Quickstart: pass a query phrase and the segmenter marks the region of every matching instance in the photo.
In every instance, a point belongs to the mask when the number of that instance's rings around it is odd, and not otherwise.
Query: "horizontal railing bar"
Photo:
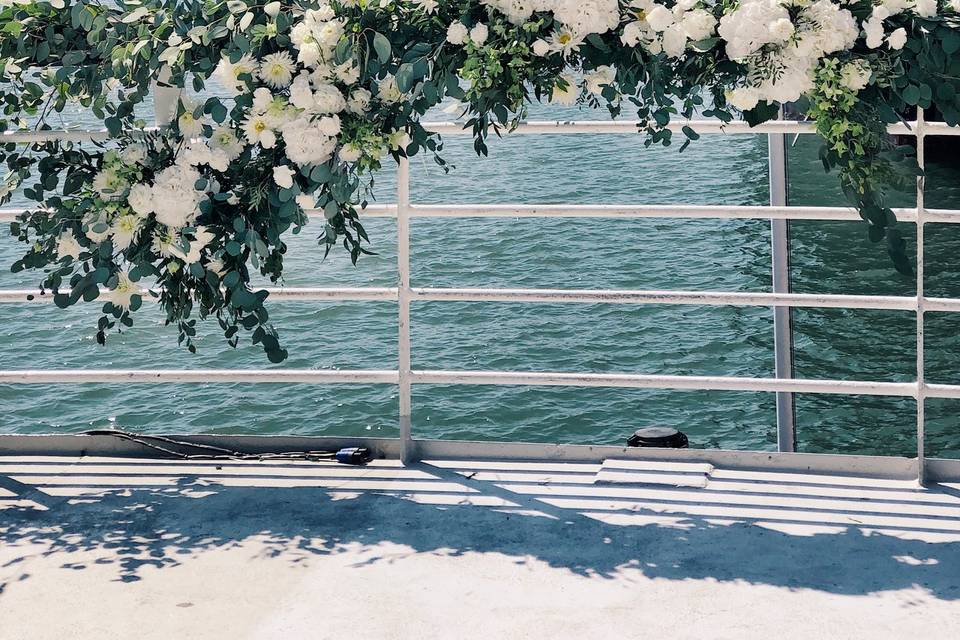
[[[770,121],[754,126],[742,121],[736,121],[725,124],[718,120],[676,120],[670,122],[666,128],[674,132],[681,132],[686,125],[699,134],[717,134],[732,135],[777,133],[782,134],[811,134],[816,133],[815,123],[811,122],[785,121]],[[524,135],[549,134],[637,134],[639,122],[635,121],[526,121],[510,132]],[[462,122],[452,121],[430,121],[422,123],[427,130],[444,135],[472,135],[472,128],[465,128]],[[915,135],[915,123],[899,123],[888,126],[888,133],[896,135]],[[951,135],[955,135],[950,127],[944,123],[936,123],[944,126],[935,128],[949,130]]]
[[[377,217],[396,218],[396,204],[372,204],[360,212],[365,217]],[[0,222],[11,222],[15,221],[17,216],[33,209],[17,208],[12,208],[8,209],[0,209]],[[322,209],[307,209],[305,212],[309,218],[324,219],[325,215]]]
[[[736,121],[725,124],[718,120],[677,120],[668,124],[667,129],[678,132],[687,125],[698,133],[734,135],[751,134],[759,135],[772,133],[787,134],[812,134],[816,132],[814,122],[770,121],[752,127],[746,122]],[[526,121],[511,133],[525,134],[632,134],[638,131],[638,121]],[[111,138],[107,130],[61,129],[41,131],[13,131],[0,134],[0,143],[32,143],[58,140],[79,142],[95,140],[102,141]],[[464,128],[463,122],[449,121],[423,122],[424,127],[430,131],[446,135],[472,135],[472,128]],[[923,135],[960,135],[960,128],[950,126],[944,122],[925,123]],[[915,122],[890,125],[887,132],[897,135],[916,135]]]
[[[109,383],[293,383],[316,384],[398,384],[398,375],[396,371],[388,370],[247,370],[240,369],[188,370],[159,369],[151,370],[104,370],[14,370],[0,371],[0,384]]]
[[[912,311],[916,309],[916,297],[851,295],[758,293],[748,292],[645,290],[581,290],[525,289],[461,289],[413,288],[411,294],[414,299],[436,301],[565,303],[659,304],[678,305],[734,306],[776,306],[791,307],[876,309]]]
[[[411,216],[426,218],[468,217],[489,218],[515,217],[598,218],[705,218],[728,219],[775,219],[853,221],[862,220],[855,209],[843,207],[782,207],[760,206],[651,205],[480,205],[412,205]],[[894,211],[903,222],[912,222],[916,220],[916,210],[899,209]],[[960,223],[960,211],[953,220]]]
[[[398,297],[398,290],[393,288],[267,288],[270,301],[396,301]],[[34,290],[22,290],[0,289],[0,303],[52,303],[52,295],[48,292],[43,295]],[[153,297],[145,296],[144,301],[153,301]],[[32,301],[27,297],[32,296]]]
[[[829,394],[916,397],[919,386],[916,382],[892,382],[695,376],[529,372],[420,370],[411,372],[411,381],[416,384],[464,385],[566,386],[718,391],[782,392]],[[65,370],[0,370],[0,384],[177,383],[292,383],[315,384],[399,384],[397,370],[273,370],[209,369],[205,370],[145,369],[69,369]],[[960,398],[960,385],[925,384],[927,397]]]
[[[414,383],[425,384],[551,386],[608,387],[686,390],[775,392],[916,397],[918,385],[914,382],[888,382],[755,378],[711,376],[683,376],[628,374],[595,374],[571,373],[467,371],[421,370],[412,372]],[[960,398],[960,385],[955,390]]]
[[[783,207],[757,206],[659,205],[525,205],[513,204],[483,205],[442,204],[438,205],[411,205],[410,216],[425,218],[502,218],[507,217],[528,218],[657,218],[720,219],[781,219],[835,221],[861,221],[860,215],[854,209],[845,207]],[[925,223],[960,223],[960,210],[940,209],[925,209]],[[396,218],[396,204],[373,204],[360,211],[361,218]],[[916,223],[916,209],[900,208],[893,210],[900,222]],[[26,209],[1,209],[0,222],[11,222]],[[323,210],[310,209],[305,213],[312,218],[324,218]]]

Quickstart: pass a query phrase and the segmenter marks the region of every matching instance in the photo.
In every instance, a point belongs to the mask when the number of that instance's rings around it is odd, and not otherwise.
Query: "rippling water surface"
[[[413,286],[599,288],[770,291],[769,222],[748,220],[694,220],[514,219],[416,219],[412,226]],[[690,375],[773,376],[772,312],[768,309],[679,306],[416,302],[412,310],[413,366],[419,368],[656,373]],[[767,202],[765,136],[706,136],[681,155],[675,149],[645,149],[638,136],[546,135],[507,138],[491,145],[490,158],[477,159],[466,136],[447,137],[445,157],[457,167],[447,176],[426,157],[412,160],[412,199],[418,203],[572,203],[757,205]],[[125,385],[0,386],[4,432],[71,432],[110,426],[154,432],[396,435],[397,395],[390,386],[208,385]],[[414,389],[414,431],[420,437],[580,443],[620,443],[637,427],[663,423],[683,429],[697,448],[776,449],[775,405],[771,394],[545,387],[419,386]],[[51,306],[0,304],[0,356],[4,368],[268,368],[259,349],[243,342],[237,351],[225,346],[215,326],[208,326],[195,357],[176,347],[176,333],[153,311],[141,312],[138,326],[100,348],[94,340],[97,305],[63,311]],[[914,320],[910,312],[795,310],[797,377],[909,381],[915,368]],[[280,368],[396,368],[395,303],[275,303],[271,313],[292,356]],[[797,292],[914,294],[913,282],[894,273],[885,255],[855,223],[792,223],[793,281]],[[802,451],[909,454],[915,450],[914,403],[907,400],[868,397],[798,396],[798,441]],[[353,267],[341,252],[324,259],[313,227],[291,240],[287,286],[392,286],[396,283],[395,222],[371,218],[366,225],[377,253]],[[843,204],[833,177],[822,174],[814,140],[803,138],[790,150],[791,204]],[[945,225],[929,226],[929,294],[960,297],[956,281],[960,234]],[[958,320],[932,313],[928,325],[929,376],[935,382],[960,382]],[[960,456],[956,403],[931,401],[927,448],[935,455]],[[934,165],[929,180],[928,207],[960,207],[960,169]],[[603,119],[604,113],[539,107],[531,117],[549,119]],[[2,272],[0,288],[32,286],[37,275]],[[6,233],[0,242],[0,264],[9,265],[21,250]],[[380,201],[393,201],[394,175],[388,171],[376,180]],[[912,196],[904,193],[899,204],[909,206]]]

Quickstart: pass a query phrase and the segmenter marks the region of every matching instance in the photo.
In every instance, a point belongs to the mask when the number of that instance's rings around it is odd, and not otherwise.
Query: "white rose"
[[[880,47],[883,41],[884,31],[881,19],[874,17],[863,23],[863,29],[866,35],[866,44],[869,48],[874,49]]]
[[[293,181],[294,171],[288,166],[283,165],[273,168],[273,178],[276,184],[282,188],[290,189],[293,185]]]
[[[537,39],[533,44],[532,49],[533,53],[537,56],[544,57],[549,54],[551,48],[549,43],[543,39]]]
[[[915,7],[915,11],[918,16],[929,18],[937,15],[937,0],[916,0]]]
[[[705,39],[712,35],[717,24],[716,19],[711,13],[702,9],[697,9],[686,13],[681,23],[688,38],[693,41],[697,41]]]
[[[746,111],[754,108],[759,103],[759,92],[754,87],[740,87],[726,93],[726,96],[729,103],[742,111]]]
[[[306,210],[314,208],[315,204],[313,196],[308,194],[301,194],[296,196],[295,200],[298,206],[302,209]]]
[[[902,49],[907,40],[907,31],[903,28],[898,28],[887,37],[887,42],[890,48],[894,50]]]
[[[153,212],[153,198],[151,188],[145,184],[136,184],[131,189],[127,197],[128,204],[135,213],[142,216],[146,216]]]
[[[646,20],[652,30],[658,32],[664,32],[668,27],[674,23],[675,19],[673,13],[663,5],[657,5],[646,14]]]
[[[456,21],[451,24],[448,28],[446,38],[449,43],[456,45],[461,45],[465,43],[469,33],[468,29],[462,22]]]
[[[686,46],[687,39],[686,34],[682,26],[678,24],[673,24],[664,31],[662,38],[662,42],[663,50],[668,56],[676,58],[681,57],[684,53]]]
[[[482,23],[477,23],[469,32],[469,38],[475,45],[480,46],[487,40],[489,33],[487,26]]]

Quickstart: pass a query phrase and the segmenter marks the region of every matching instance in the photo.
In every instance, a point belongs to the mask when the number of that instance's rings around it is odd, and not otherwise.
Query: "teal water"
[[[464,287],[650,288],[750,291],[770,291],[769,223],[765,221],[546,219],[417,219],[412,226],[413,286]],[[419,368],[656,373],[684,375],[773,376],[772,311],[762,308],[417,302],[412,309],[413,366]],[[706,136],[681,155],[674,149],[645,149],[639,136],[550,135],[496,140],[487,159],[475,157],[468,137],[448,137],[445,155],[457,168],[447,176],[426,157],[412,160],[412,199],[419,203],[475,203],[762,204],[767,201],[765,136]],[[109,426],[153,432],[396,436],[397,395],[390,386],[210,385],[0,386],[1,431],[30,433],[73,432]],[[619,443],[639,425],[668,424],[685,430],[695,447],[768,450],[776,447],[775,403],[772,394],[575,388],[417,386],[414,390],[413,429],[417,437],[577,443]],[[65,311],[40,305],[0,305],[0,357],[4,368],[188,368],[269,367],[259,350],[243,342],[237,351],[225,346],[215,324],[208,327],[195,357],[176,347],[176,335],[154,311],[141,312],[138,326],[100,348],[94,340],[97,305]],[[915,365],[914,319],[911,313],[862,310],[796,310],[797,377],[909,381]],[[395,303],[304,303],[276,302],[271,311],[292,357],[279,368],[396,368]],[[883,251],[855,223],[792,223],[793,287],[800,292],[914,294],[913,282],[894,273]],[[801,451],[910,455],[915,449],[914,402],[900,399],[834,396],[797,396],[798,438]],[[396,283],[394,221],[371,219],[366,224],[378,255],[363,258],[356,268],[339,252],[324,261],[311,226],[290,242],[288,286],[391,286]],[[801,138],[790,152],[791,204],[843,204],[833,177],[822,174],[813,138]],[[944,224],[928,227],[928,293],[960,298],[957,280],[960,233]],[[928,377],[935,382],[958,382],[958,321],[943,314],[930,314],[928,326]],[[928,449],[934,455],[960,457],[956,402],[929,403]],[[960,169],[934,165],[928,179],[927,206],[960,208]],[[540,107],[530,116],[539,119],[604,119],[604,113]],[[0,272],[0,288],[29,287],[36,276]],[[388,171],[376,179],[380,201],[393,202],[394,175]],[[0,264],[9,265],[21,250],[6,233],[0,240]],[[900,204],[908,207],[913,195],[903,194]]]

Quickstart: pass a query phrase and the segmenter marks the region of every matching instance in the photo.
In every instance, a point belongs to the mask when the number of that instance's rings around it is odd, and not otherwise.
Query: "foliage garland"
[[[30,247],[12,270],[44,269],[41,286],[61,308],[85,301],[104,305],[97,338],[131,325],[144,296],[155,296],[191,353],[198,319],[215,317],[232,347],[243,328],[274,363],[287,358],[265,306],[267,292],[251,285],[258,273],[277,283],[283,278],[284,235],[306,225],[305,209],[322,209],[326,221],[319,238],[327,252],[341,244],[355,261],[368,250],[361,218],[372,176],[384,161],[427,151],[443,167],[441,139],[423,128],[419,118],[445,100],[459,102],[480,154],[487,154],[486,139],[520,124],[534,99],[607,108],[612,116],[634,110],[647,145],[672,143],[671,120],[699,115],[728,122],[741,115],[752,125],[774,118],[786,102],[814,121],[824,141],[820,156],[868,225],[871,241],[885,241],[898,271],[909,274],[912,264],[885,195],[888,188],[908,184],[919,172],[910,148],[894,146],[885,130],[914,109],[936,108],[950,126],[960,122],[960,0],[408,0],[99,0],[95,2],[0,0],[0,132],[52,128],[59,112],[77,103],[102,120],[110,138],[104,145],[49,140],[30,144],[0,143],[0,160],[8,169],[0,184],[0,205],[17,189],[38,204],[12,224],[12,233]],[[158,81],[183,90],[170,126],[148,131],[137,110]],[[235,97],[190,98],[219,84]],[[685,125],[682,149],[699,136]]]

